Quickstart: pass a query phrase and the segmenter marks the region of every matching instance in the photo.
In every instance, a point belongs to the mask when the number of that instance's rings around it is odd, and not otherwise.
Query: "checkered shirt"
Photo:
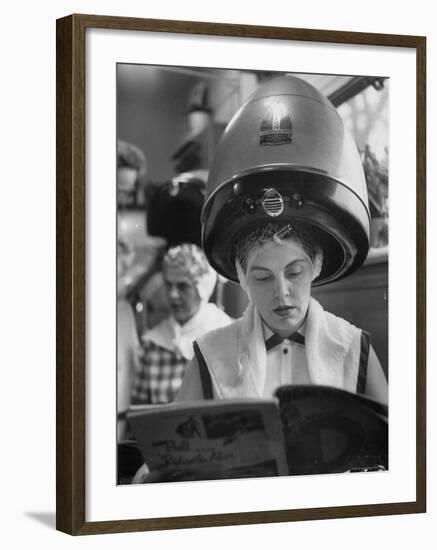
[[[180,353],[163,348],[150,341],[143,341],[143,354],[140,362],[140,366],[134,376],[132,388],[132,403],[136,404],[151,403],[155,404],[160,403],[166,403],[172,401],[180,387],[182,382],[188,360],[183,357]]]

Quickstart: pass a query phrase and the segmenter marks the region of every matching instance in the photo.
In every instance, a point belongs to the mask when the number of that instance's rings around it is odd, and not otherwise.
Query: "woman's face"
[[[184,272],[177,269],[169,268],[163,271],[163,276],[165,284],[168,301],[172,314],[179,324],[183,324],[190,320],[199,310],[201,301],[196,287],[194,283]]]
[[[300,244],[290,240],[279,244],[272,242],[266,244],[254,251],[249,259],[246,277],[248,288],[253,302],[264,321],[270,329],[281,336],[285,337],[298,330],[304,322],[309,303],[311,286],[313,275],[313,266]]]

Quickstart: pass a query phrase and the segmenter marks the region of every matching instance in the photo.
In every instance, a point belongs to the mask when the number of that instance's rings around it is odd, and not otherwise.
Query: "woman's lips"
[[[286,318],[291,317],[294,313],[295,307],[293,306],[280,306],[272,310],[277,315],[282,318]]]

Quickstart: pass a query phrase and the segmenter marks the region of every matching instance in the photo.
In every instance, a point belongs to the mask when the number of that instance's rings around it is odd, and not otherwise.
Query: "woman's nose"
[[[179,297],[179,292],[176,285],[172,285],[169,289],[168,293],[170,298],[173,299],[178,299]]]
[[[279,299],[280,300],[282,300],[289,296],[290,292],[287,281],[284,277],[278,277],[275,281],[275,285],[274,289],[275,297]]]

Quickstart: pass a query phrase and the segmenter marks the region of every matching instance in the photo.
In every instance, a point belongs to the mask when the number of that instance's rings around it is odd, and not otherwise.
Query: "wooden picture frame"
[[[73,535],[279,522],[426,512],[426,507],[426,269],[426,54],[426,41],[425,37],[257,26],[86,15],[71,15],[57,21],[57,200],[57,421],[57,529]],[[86,426],[87,418],[86,395],[86,222],[86,149],[85,142],[86,32],[90,29],[100,29],[229,37],[238,37],[246,39],[267,39],[410,49],[415,51],[416,67],[416,248],[416,439],[416,498],[409,501],[327,507],[255,511],[231,513],[90,521],[86,520]]]

